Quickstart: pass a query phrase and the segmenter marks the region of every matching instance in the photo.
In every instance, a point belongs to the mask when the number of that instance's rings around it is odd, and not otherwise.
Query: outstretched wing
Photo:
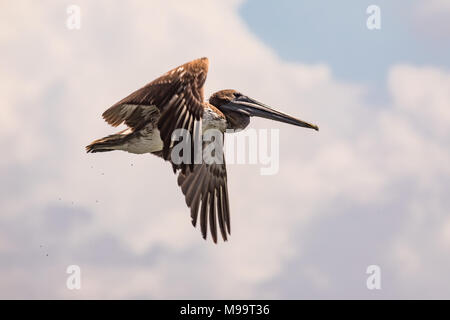
[[[155,106],[159,110],[160,117],[157,123],[161,138],[164,144],[163,151],[163,155],[164,159],[168,159],[172,143],[171,139],[172,133],[175,129],[187,129],[192,135],[195,121],[200,120],[203,115],[203,105],[204,99],[203,90],[203,86],[207,76],[209,62],[207,58],[201,58],[175,68],[126,97],[111,107],[103,113],[103,117],[111,126],[118,126],[124,122],[135,131],[144,127],[151,120]]]
[[[201,164],[196,164],[192,167],[188,167],[185,172],[181,171],[178,177],[178,185],[180,186],[185,197],[186,203],[191,210],[191,215],[192,223],[195,228],[198,218],[200,214],[200,226],[203,238],[206,239],[209,219],[210,232],[214,242],[217,243],[217,222],[223,239],[227,242],[227,233],[230,234],[230,215],[227,184],[227,176],[225,160],[222,152],[222,161],[219,163],[214,163],[208,164],[204,162]]]

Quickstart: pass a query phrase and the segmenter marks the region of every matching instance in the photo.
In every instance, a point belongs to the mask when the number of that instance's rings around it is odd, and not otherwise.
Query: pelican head
[[[231,89],[227,89],[216,92],[209,98],[209,103],[215,106],[224,114],[227,119],[229,129],[243,129],[249,125],[250,117],[254,116],[269,119],[315,130],[319,130],[318,126],[290,116],[281,112],[277,111],[266,105],[238,92],[238,91]]]

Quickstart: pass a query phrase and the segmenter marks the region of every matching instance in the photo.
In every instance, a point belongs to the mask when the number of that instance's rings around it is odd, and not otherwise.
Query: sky
[[[450,299],[450,120],[450,43],[450,6],[447,0],[415,1],[317,1],[163,1],[42,1],[21,0],[0,2],[0,149],[0,298],[57,299],[365,299]],[[199,230],[192,228],[188,211],[169,164],[151,155],[134,155],[122,152],[86,154],[84,148],[91,140],[116,132],[100,118],[103,111],[136,89],[177,65],[206,55],[210,65],[205,94],[231,87],[292,115],[319,125],[320,132],[253,118],[251,128],[279,129],[279,172],[274,175],[260,175],[260,165],[228,164],[228,182],[233,232],[228,242],[215,245],[201,238]],[[381,30],[368,30],[366,8],[373,3],[381,7]],[[72,291],[66,286],[68,265],[81,267],[81,289]],[[74,4],[81,8],[81,29],[67,29],[67,7]],[[381,289],[368,290],[366,269],[373,264],[380,268]]]

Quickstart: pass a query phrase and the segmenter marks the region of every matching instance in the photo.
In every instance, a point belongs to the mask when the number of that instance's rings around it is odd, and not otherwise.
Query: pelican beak
[[[275,110],[266,105],[246,96],[241,95],[222,107],[223,108],[232,111],[238,112],[244,114],[248,116],[254,116],[268,119],[286,123],[302,127],[309,128],[319,131],[318,126],[290,116],[283,113]]]

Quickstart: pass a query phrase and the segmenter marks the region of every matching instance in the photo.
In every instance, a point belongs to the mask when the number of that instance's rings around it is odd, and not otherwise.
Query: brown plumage
[[[201,58],[175,68],[124,98],[105,111],[102,116],[109,124],[115,127],[125,122],[128,128],[116,134],[96,140],[85,148],[90,153],[120,150],[136,153],[151,153],[171,162],[175,173],[178,172],[178,183],[185,197],[186,203],[191,211],[192,223],[195,227],[200,218],[200,227],[203,238],[207,237],[208,224],[214,242],[217,242],[217,228],[225,242],[230,231],[230,214],[227,184],[227,174],[224,156],[220,163],[202,163],[194,164],[194,152],[191,152],[191,161],[187,163],[175,164],[170,157],[174,143],[171,139],[174,129],[186,129],[193,138],[198,129],[215,128],[224,133],[227,128],[242,129],[248,125],[251,116],[258,116],[318,130],[317,126],[304,122],[272,109],[234,90],[228,89],[214,93],[209,100],[209,103],[204,101],[203,86],[207,76],[209,63],[207,58]],[[191,150],[194,150],[195,139],[191,140]],[[203,143],[203,148],[207,147],[208,143]]]

